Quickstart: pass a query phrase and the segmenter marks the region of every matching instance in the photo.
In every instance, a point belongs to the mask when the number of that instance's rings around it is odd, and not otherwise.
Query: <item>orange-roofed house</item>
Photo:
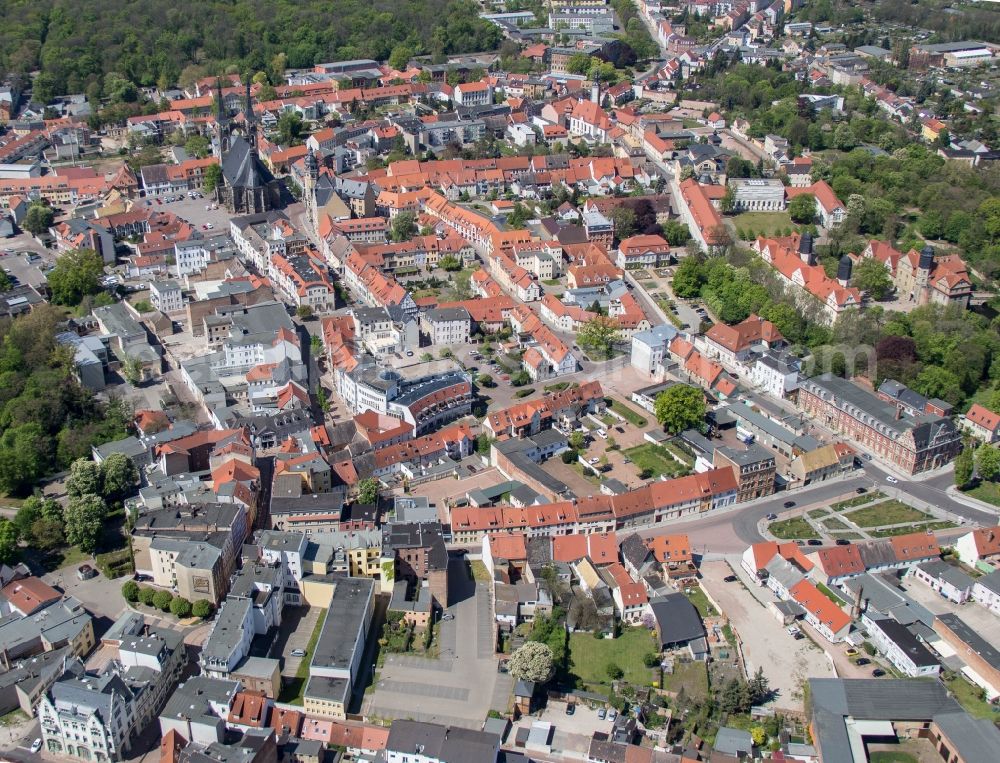
[[[647,545],[665,573],[671,579],[677,579],[694,577],[697,573],[690,542],[687,534],[673,534],[657,536],[649,539]]]
[[[810,572],[814,566],[813,562],[803,554],[798,545],[793,542],[781,543],[770,541],[764,541],[750,545],[744,552],[741,559],[741,568],[760,586],[766,585],[769,576],[767,567],[777,556],[795,565],[804,573]]]
[[[687,224],[692,236],[704,249],[709,250],[723,243],[724,235],[723,221],[720,214],[707,195],[704,187],[691,177],[680,183],[680,193],[676,198],[680,201],[679,208],[683,222]]]
[[[227,718],[227,724],[245,731],[251,729],[259,729],[268,727],[268,722],[271,706],[271,702],[265,695],[263,691],[253,691],[245,690],[236,693]]]
[[[620,242],[617,260],[618,267],[625,269],[634,269],[656,267],[667,262],[670,255],[670,245],[661,235],[643,235],[630,236]]]
[[[721,322],[716,324],[705,334],[706,350],[709,357],[717,358],[725,364],[733,365],[737,363],[746,361],[754,350],[771,349],[778,349],[786,344],[784,338],[774,324],[755,315],[751,315],[747,319],[731,327]]]
[[[826,181],[820,180],[809,186],[797,188],[791,187],[786,187],[786,198],[790,199],[803,194],[810,194],[815,198],[817,215],[820,219],[822,226],[826,228],[831,228],[841,224],[846,217],[846,208]]]
[[[5,586],[0,592],[4,600],[0,605],[0,613],[15,612],[26,617],[60,600],[63,595],[37,577],[27,577],[12,582]]]
[[[555,561],[570,563],[588,557],[594,565],[598,567],[618,562],[618,543],[616,533],[576,534],[554,537],[552,544],[552,554]]]
[[[602,575],[610,589],[616,609],[622,621],[633,624],[638,624],[649,610],[648,605],[648,594],[643,584],[632,579],[623,565],[617,562],[606,568]]]
[[[959,537],[955,543],[955,549],[961,561],[969,566],[985,571],[992,571],[995,565],[1000,562],[1000,525],[976,529]]]
[[[802,580],[790,589],[791,598],[806,610],[805,621],[832,643],[838,643],[844,640],[850,632],[852,618],[823,593],[811,582],[807,580]]]

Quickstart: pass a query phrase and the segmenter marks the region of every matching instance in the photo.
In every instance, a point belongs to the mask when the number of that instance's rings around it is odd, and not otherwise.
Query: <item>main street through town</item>
[[[760,531],[760,524],[769,514],[786,515],[829,504],[843,497],[853,495],[858,488],[898,491],[904,501],[909,497],[920,503],[929,504],[946,518],[960,524],[996,525],[998,513],[953,498],[946,490],[953,480],[950,470],[924,480],[908,480],[901,478],[895,485],[887,482],[888,473],[868,462],[863,469],[848,477],[776,494],[768,498],[741,504],[697,518],[674,520],[639,532],[645,537],[677,533],[688,534],[693,552],[704,555],[722,555],[740,553],[750,544],[766,539]],[[785,508],[785,502],[794,501],[794,507]]]

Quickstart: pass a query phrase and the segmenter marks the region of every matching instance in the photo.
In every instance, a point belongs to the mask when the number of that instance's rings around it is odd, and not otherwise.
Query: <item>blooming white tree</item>
[[[549,646],[540,642],[527,642],[513,653],[508,664],[509,673],[516,679],[530,681],[543,684],[551,678],[554,672],[554,663],[553,652]]]

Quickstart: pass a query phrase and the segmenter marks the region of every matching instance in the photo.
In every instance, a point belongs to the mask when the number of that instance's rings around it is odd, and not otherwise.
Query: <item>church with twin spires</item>
[[[281,185],[259,158],[257,147],[257,126],[248,79],[246,86],[244,105],[244,126],[242,130],[233,126],[227,114],[220,81],[216,88],[217,111],[214,141],[215,155],[220,159],[221,179],[216,188],[216,200],[232,213],[248,215],[262,213],[281,206]]]

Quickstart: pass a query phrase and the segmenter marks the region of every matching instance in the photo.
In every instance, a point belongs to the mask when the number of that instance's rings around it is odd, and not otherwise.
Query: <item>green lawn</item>
[[[707,697],[709,688],[706,664],[702,662],[690,662],[688,663],[674,663],[674,672],[669,674],[665,673],[663,677],[663,688],[668,691],[679,692],[683,689],[686,695],[693,700]]]
[[[614,398],[607,398],[607,399],[612,410],[622,416],[628,422],[637,427],[644,427],[647,423],[647,419],[628,406]]]
[[[832,504],[831,507],[834,511],[840,511],[869,503],[879,498],[883,498],[884,494],[880,491],[876,491],[860,495]]]
[[[684,466],[676,461],[664,447],[650,443],[644,444],[622,451],[625,456],[629,457],[641,472],[647,470],[651,471],[651,477],[656,478],[664,474],[674,476],[686,470]]]
[[[845,514],[846,517],[860,527],[879,527],[910,522],[917,522],[931,518],[927,514],[897,500],[885,501],[860,509]]]
[[[310,665],[315,648],[327,614],[327,609],[321,611],[305,649],[306,655],[302,657],[294,678],[288,684],[283,684],[279,701],[295,705],[302,705],[305,687],[309,677]]]
[[[947,521],[940,521],[917,524],[900,526],[870,531],[870,534],[874,537],[888,537],[910,533],[931,531],[948,529],[952,529],[956,527],[954,523]]]
[[[702,618],[712,616],[716,616],[718,613],[708,599],[701,587],[697,586],[689,589],[688,598],[698,611]]]
[[[822,526],[828,530],[847,530],[848,528],[846,524],[839,519],[834,517],[832,517],[822,521]]]
[[[816,532],[803,517],[795,517],[789,519],[772,522],[769,526],[769,531],[777,538],[785,540],[804,539],[814,538],[818,537]]]
[[[850,532],[834,532],[830,535],[836,539],[857,540],[861,540],[863,536],[859,533],[848,531]]]
[[[995,505],[1000,506],[1000,483],[990,482],[982,482],[975,487],[964,492],[971,497]]]
[[[617,664],[624,672],[623,680],[638,685],[650,685],[653,671],[645,666],[643,659],[646,655],[657,651],[650,631],[640,627],[623,628],[622,635],[615,639],[599,639],[588,633],[577,632],[570,635],[569,643],[570,661],[569,672],[576,680],[576,685],[610,686],[611,680],[606,672],[609,664]]]
[[[772,236],[782,235],[785,228],[792,230],[796,228],[787,212],[744,212],[733,217],[732,221],[737,229],[741,229],[745,232],[750,231],[758,235]]]
[[[908,753],[900,751],[872,751],[869,756],[870,763],[919,763],[918,759],[914,756]]]
[[[806,514],[811,518],[819,518],[825,516],[828,512],[828,510],[824,508],[809,510]]]
[[[693,468],[695,460],[694,456],[686,451],[676,442],[666,442],[663,447],[685,462],[689,468]]]
[[[975,717],[995,721],[998,714],[993,711],[993,706],[986,701],[982,689],[972,684],[958,674],[947,674],[944,680],[946,686],[952,693],[957,702],[968,712]]]

